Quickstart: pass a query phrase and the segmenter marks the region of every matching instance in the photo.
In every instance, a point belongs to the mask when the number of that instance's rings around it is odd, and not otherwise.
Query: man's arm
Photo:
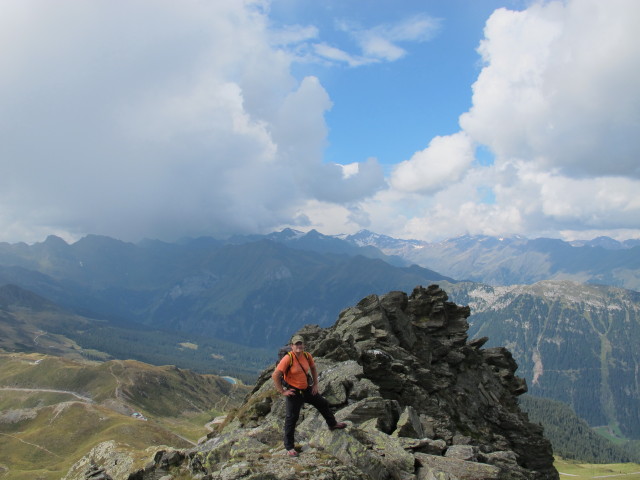
[[[282,381],[284,376],[282,372],[276,368],[272,374],[272,379],[274,383],[276,390],[281,394],[288,396],[294,393],[292,390],[285,390],[282,384]]]

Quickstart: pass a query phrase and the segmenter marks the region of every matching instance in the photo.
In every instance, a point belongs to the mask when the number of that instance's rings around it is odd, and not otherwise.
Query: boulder
[[[416,453],[416,457],[425,474],[428,472],[436,478],[449,478],[459,480],[499,480],[501,477],[501,470],[495,466],[469,461],[452,458]],[[443,477],[441,474],[449,475]],[[417,479],[421,479],[420,474]]]
[[[392,433],[395,436],[417,438],[421,438],[425,435],[420,420],[419,415],[413,407],[407,406],[402,413],[398,421],[396,430]]]

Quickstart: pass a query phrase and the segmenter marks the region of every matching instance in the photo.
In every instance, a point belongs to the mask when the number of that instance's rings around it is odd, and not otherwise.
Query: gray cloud
[[[299,208],[315,196],[334,203],[355,201],[372,194],[383,185],[382,173],[375,162],[365,162],[356,177],[344,179],[335,166],[322,163],[327,132],[323,116],[332,103],[317,79],[310,77],[299,83],[290,75],[291,58],[284,50],[273,47],[260,5],[231,0],[211,2],[129,1],[8,1],[3,4],[0,19],[0,150],[0,222],[5,240],[39,240],[47,233],[74,235],[100,233],[133,240],[143,237],[173,238],[185,235],[223,235],[238,232],[267,231],[305,218]]]

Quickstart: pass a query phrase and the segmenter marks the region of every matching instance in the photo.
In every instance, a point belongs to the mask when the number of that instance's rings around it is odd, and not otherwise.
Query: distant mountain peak
[[[304,232],[290,228],[286,228],[278,232],[273,232],[265,236],[270,239],[284,240],[288,240],[297,239],[302,237],[306,235]]]
[[[359,231],[355,234],[344,237],[347,241],[359,246],[373,246],[379,248],[384,252],[384,248],[391,248],[403,246],[410,248],[414,248],[419,247],[426,242],[415,240],[408,240],[398,239],[383,234],[379,234],[365,229]]]
[[[612,250],[616,250],[626,248],[628,247],[624,244],[610,237],[606,236],[601,236],[590,240],[577,240],[569,242],[571,246],[578,247],[601,247],[605,249]]]
[[[436,242],[397,239],[366,230],[362,230],[355,234],[341,237],[355,245],[375,247],[388,256],[398,257],[409,264],[414,263],[453,278],[471,280],[496,285],[530,284],[547,279],[570,279],[584,283],[606,284],[640,291],[640,256],[636,253],[640,245],[640,240],[617,241],[608,237],[599,237],[592,240],[567,242],[556,238],[542,238],[529,239],[521,235],[502,236],[476,235],[467,234]]]
[[[44,243],[50,245],[63,245],[68,246],[67,242],[63,239],[62,238],[55,235],[48,235],[46,238]]]

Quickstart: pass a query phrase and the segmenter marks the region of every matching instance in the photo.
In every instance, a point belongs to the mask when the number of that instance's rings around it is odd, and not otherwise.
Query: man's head
[[[291,345],[301,344],[304,345],[304,338],[300,335],[294,335],[291,339]]]

